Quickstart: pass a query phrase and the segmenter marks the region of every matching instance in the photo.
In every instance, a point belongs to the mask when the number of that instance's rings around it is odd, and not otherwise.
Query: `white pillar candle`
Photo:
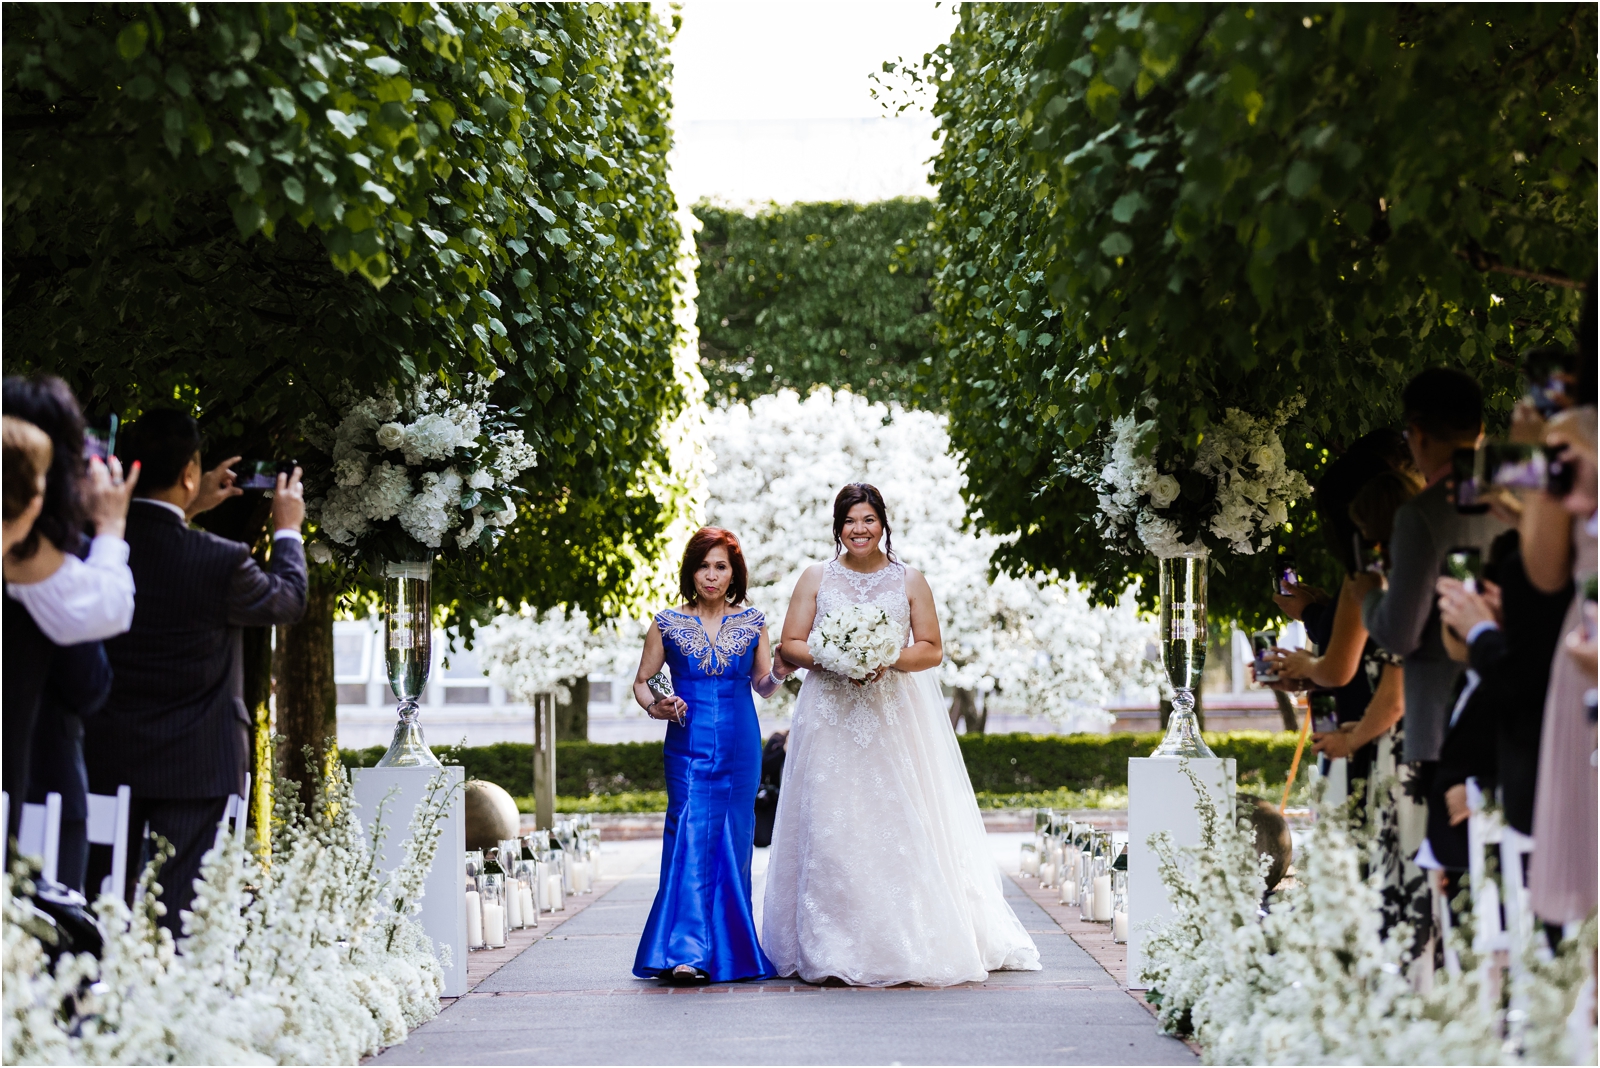
[[[546,899],[548,911],[564,911],[563,889],[561,876],[559,872],[553,872],[546,878]]]
[[[590,883],[588,862],[580,860],[574,860],[572,867],[572,876],[575,894],[585,894],[590,892],[591,888]]]
[[[1095,875],[1093,883],[1092,906],[1092,919],[1098,922],[1106,922],[1112,920],[1112,902],[1111,879],[1110,873]]]
[[[1077,881],[1075,877],[1071,878],[1063,877],[1060,884],[1059,904],[1071,906],[1077,904]]]
[[[521,928],[525,922],[522,916],[520,896],[517,889],[519,884],[515,879],[507,881],[505,893],[505,908],[507,928],[512,930]]]
[[[594,850],[590,856],[590,864],[591,868],[590,875],[592,882],[597,882],[602,879],[601,862],[601,851],[597,843]]]
[[[503,946],[505,942],[506,921],[505,906],[493,901],[482,904],[482,925],[485,944],[489,946]]]
[[[519,882],[518,891],[519,904],[523,919],[524,926],[538,926],[538,911],[533,901],[532,890],[526,882]]]
[[[1056,872],[1055,865],[1046,861],[1040,868],[1039,880],[1041,888],[1048,888],[1054,885]]]
[[[465,893],[467,920],[467,942],[469,948],[477,948],[483,946],[484,942],[483,931],[483,915],[480,902],[480,894],[475,890],[470,890]]]
[[[1112,920],[1112,927],[1114,942],[1126,942],[1128,930],[1126,911],[1118,910],[1113,913]]]

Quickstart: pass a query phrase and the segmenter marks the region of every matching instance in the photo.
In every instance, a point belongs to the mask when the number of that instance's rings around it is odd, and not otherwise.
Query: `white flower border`
[[[94,906],[106,939],[101,958],[64,954],[52,969],[30,925],[28,907],[4,879],[3,1062],[10,1064],[355,1064],[362,1057],[404,1040],[409,1030],[438,1013],[444,973],[415,917],[440,835],[440,816],[452,790],[439,775],[412,817],[404,862],[385,876],[358,818],[345,770],[335,767],[309,814],[292,794],[279,798],[271,859],[258,857],[225,831],[207,856],[179,944],[155,921],[164,910],[148,871],[142,883],[150,893],[132,913],[116,897],[103,897]]]
[[[1426,992],[1419,992],[1407,977],[1412,931],[1403,923],[1384,936],[1380,930],[1380,874],[1362,878],[1362,860],[1372,845],[1351,831],[1340,809],[1320,808],[1312,830],[1296,851],[1296,885],[1277,891],[1270,912],[1261,912],[1267,859],[1256,855],[1253,830],[1221,816],[1192,772],[1203,836],[1198,846],[1178,849],[1165,832],[1150,838],[1176,916],[1144,943],[1143,979],[1164,1030],[1192,1033],[1209,1064],[1425,1064],[1572,1063],[1571,1015],[1583,989],[1594,989],[1595,918],[1553,959],[1526,960],[1522,993],[1529,1005],[1520,1055],[1507,1051],[1464,931],[1456,932],[1463,968],[1459,976],[1440,970]],[[1595,1048],[1592,1022],[1579,1045]]]

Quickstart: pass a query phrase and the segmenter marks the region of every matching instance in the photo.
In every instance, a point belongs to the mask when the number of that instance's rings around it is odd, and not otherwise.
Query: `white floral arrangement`
[[[1208,428],[1197,449],[1184,455],[1165,452],[1159,447],[1159,423],[1154,418],[1141,421],[1132,413],[1113,420],[1099,467],[1076,465],[1067,470],[1097,491],[1099,511],[1095,520],[1105,539],[1127,553],[1147,551],[1161,558],[1206,550],[1225,550],[1249,556],[1271,545],[1270,532],[1287,522],[1289,507],[1312,490],[1302,473],[1288,467],[1279,431],[1305,404],[1298,395],[1283,403],[1271,417],[1258,418],[1233,407],[1226,410],[1222,420]]]
[[[415,917],[440,835],[440,818],[451,789],[441,774],[413,815],[402,864],[386,875],[359,820],[344,769],[337,766],[325,777],[313,810],[303,811],[292,790],[278,800],[270,858],[264,859],[224,830],[203,862],[197,893],[177,941],[156,922],[165,910],[149,869],[140,884],[145,893],[133,912],[114,896],[104,896],[93,906],[105,939],[101,956],[63,954],[52,968],[31,926],[27,903],[12,893],[12,875],[4,878],[3,1063],[108,1064],[349,1064],[405,1039],[409,1031],[439,1013],[444,971]]]
[[[1310,833],[1296,848],[1294,884],[1279,889],[1264,909],[1266,859],[1256,855],[1253,830],[1222,816],[1193,773],[1202,833],[1199,845],[1179,850],[1165,832],[1150,838],[1175,916],[1145,940],[1143,978],[1160,1024],[1169,1032],[1193,1035],[1209,1064],[1403,1064],[1593,1063],[1594,1027],[1581,995],[1593,985],[1595,918],[1550,961],[1528,960],[1518,993],[1530,1007],[1521,1031],[1521,1059],[1509,1049],[1498,1013],[1483,1010],[1496,999],[1471,951],[1469,933],[1455,930],[1462,970],[1432,972],[1431,983],[1413,983],[1410,973],[1427,965],[1413,961],[1413,930],[1403,923],[1382,931],[1381,865],[1374,862],[1375,840],[1351,829],[1341,810],[1320,806]],[[1573,1041],[1573,1020],[1581,1014],[1583,1035]]]
[[[825,670],[860,681],[895,663],[903,647],[904,633],[882,607],[858,602],[827,613],[808,640],[808,648],[817,665]]]
[[[490,550],[516,515],[517,479],[538,462],[535,451],[489,399],[490,379],[468,374],[454,390],[434,381],[398,393],[392,388],[371,396],[347,395],[340,399],[341,414],[337,427],[309,419],[302,427],[302,436],[324,455],[308,467],[308,515],[317,525],[317,537],[307,549],[312,561],[327,562],[336,556],[351,564],[373,553],[388,559],[412,559],[435,556],[438,551]]]

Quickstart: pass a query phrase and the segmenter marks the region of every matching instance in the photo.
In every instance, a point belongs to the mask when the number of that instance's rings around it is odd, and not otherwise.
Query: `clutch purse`
[[[653,698],[658,701],[675,695],[668,672],[664,668],[651,677],[646,684]],[[671,721],[683,726],[686,719],[686,711]]]

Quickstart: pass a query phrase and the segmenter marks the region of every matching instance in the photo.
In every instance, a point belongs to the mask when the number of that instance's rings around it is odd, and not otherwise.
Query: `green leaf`
[[[125,61],[132,61],[144,52],[149,35],[149,29],[145,21],[135,21],[126,26],[117,36],[116,43],[118,53]]]
[[[1099,246],[1101,252],[1108,257],[1113,258],[1126,257],[1133,249],[1133,242],[1127,234],[1120,231],[1114,231],[1102,240]]]
[[[1319,166],[1307,159],[1297,159],[1290,165],[1285,180],[1285,189],[1292,197],[1301,198],[1311,191],[1316,185],[1320,178],[1321,171]]]

